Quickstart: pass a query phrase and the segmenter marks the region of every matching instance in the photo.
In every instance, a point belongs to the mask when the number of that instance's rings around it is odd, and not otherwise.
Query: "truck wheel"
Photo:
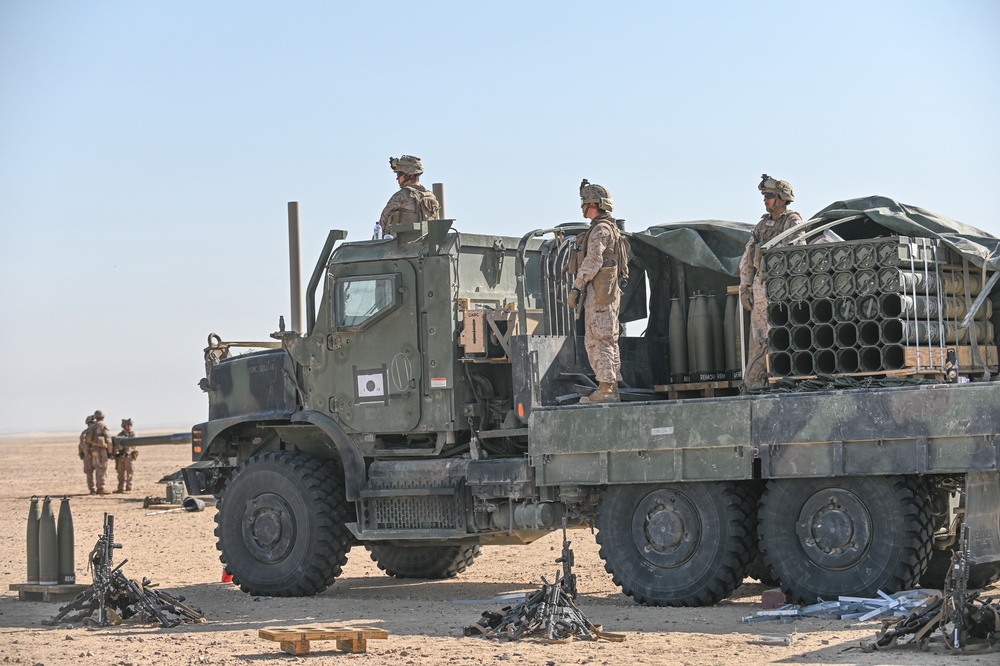
[[[398,578],[435,579],[452,578],[463,572],[472,565],[481,552],[479,545],[431,546],[400,546],[384,544],[368,544],[372,559],[387,575]]]
[[[754,515],[752,498],[745,488],[727,482],[714,483],[685,483],[671,486],[639,485],[612,486],[602,491],[597,518],[597,539],[606,569],[623,592],[642,604],[656,606],[703,606],[716,603],[730,595],[745,577],[752,552]]]
[[[217,507],[215,536],[221,557],[236,584],[247,594],[267,596],[311,596],[323,591],[340,575],[351,546],[350,534],[346,527],[347,506],[343,487],[330,466],[323,461],[297,453],[280,451],[257,455],[237,467],[225,486]]]
[[[934,549],[931,554],[930,562],[926,570],[920,578],[920,586],[924,588],[943,589],[949,571],[952,557],[953,549],[941,550]],[[981,589],[989,586],[1000,579],[1000,562],[988,562],[969,566],[969,573],[967,585],[968,589]]]
[[[766,563],[781,582],[782,589],[803,603],[814,603],[820,598],[828,600],[843,596],[874,597],[879,590],[891,593],[913,587],[927,565],[932,544],[933,528],[929,502],[914,480],[904,477],[843,477],[835,479],[799,479],[770,481],[761,501],[759,512],[759,545]]]

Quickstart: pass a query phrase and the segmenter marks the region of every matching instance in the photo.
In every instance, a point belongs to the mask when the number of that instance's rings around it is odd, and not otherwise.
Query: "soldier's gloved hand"
[[[568,293],[567,304],[570,309],[576,309],[580,293],[578,289],[574,288]]]
[[[740,301],[744,309],[751,310],[753,306],[753,298],[752,287],[745,285],[740,285],[739,290]]]

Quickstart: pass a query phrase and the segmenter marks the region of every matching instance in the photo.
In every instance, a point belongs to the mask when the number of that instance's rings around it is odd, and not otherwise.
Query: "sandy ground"
[[[741,623],[740,617],[759,611],[763,586],[749,578],[729,600],[711,608],[644,608],[621,594],[604,570],[593,535],[588,531],[571,531],[580,591],[579,606],[593,622],[628,636],[624,643],[576,642],[566,645],[547,645],[529,641],[505,642],[463,636],[463,627],[476,621],[484,610],[499,610],[500,603],[459,603],[537,589],[543,575],[553,580],[562,537],[555,533],[529,546],[486,547],[475,565],[457,579],[442,581],[401,581],[382,575],[363,548],[355,547],[341,578],[327,591],[313,598],[253,598],[221,580],[222,568],[214,542],[214,507],[198,513],[176,512],[150,516],[141,504],[144,495],[165,496],[158,479],[188,463],[188,447],[146,447],[137,462],[135,490],[129,495],[88,496],[75,437],[0,438],[0,467],[4,472],[0,495],[0,511],[9,518],[0,526],[0,574],[4,583],[0,606],[0,662],[26,665],[253,664],[265,663],[447,665],[516,663],[539,664],[872,664],[998,664],[998,654],[956,658],[939,645],[926,654],[905,646],[873,654],[847,649],[873,637],[880,624],[808,619],[788,623]],[[85,558],[101,531],[104,511],[115,515],[117,540],[124,545],[115,562],[128,558],[124,571],[129,578],[146,577],[205,612],[208,623],[166,629],[132,623],[101,629],[42,625],[60,608],[58,603],[20,601],[7,585],[26,579],[26,522],[30,495],[71,496],[75,523],[77,579],[89,584]],[[333,642],[314,642],[312,654],[297,657],[280,652],[278,644],[259,639],[258,628],[309,623],[353,623],[379,627],[389,631],[389,639],[369,641],[367,653],[354,655],[336,651]],[[761,634],[792,635],[791,646],[758,645]]]

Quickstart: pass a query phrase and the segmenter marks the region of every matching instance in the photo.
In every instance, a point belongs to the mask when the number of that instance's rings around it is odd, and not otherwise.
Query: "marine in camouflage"
[[[94,478],[94,470],[92,458],[89,453],[86,441],[86,436],[90,426],[93,422],[93,416],[89,415],[85,422],[87,426],[80,434],[78,450],[79,457],[83,462],[83,470],[86,477],[88,490],[91,494],[95,494],[96,490]]]
[[[393,226],[400,224],[410,224],[433,219],[438,219],[440,214],[440,205],[433,193],[419,183],[404,186],[390,197],[380,216],[379,223],[384,233],[392,233]]]
[[[796,211],[784,210],[772,218],[773,212],[765,213],[752,231],[740,263],[740,297],[743,308],[750,310],[750,327],[743,381],[744,388],[750,390],[765,387],[767,378],[766,357],[768,327],[767,314],[767,300],[765,288],[765,274],[761,254],[762,246],[789,229],[804,222],[802,218]],[[779,181],[769,177],[765,174],[758,188],[765,196],[777,196],[780,204],[766,204],[780,209],[795,197],[791,187],[786,181]],[[789,245],[796,241],[802,234],[794,233],[781,241],[777,246]],[[792,199],[783,199],[785,195]]]
[[[134,460],[139,456],[136,447],[132,446],[121,446],[114,454],[118,485],[115,493],[131,492],[134,473],[133,464]],[[118,437],[123,438],[132,438],[137,435],[132,429],[132,423],[131,419],[123,419],[122,423],[123,429],[118,433]]]
[[[95,413],[95,420],[88,429],[85,436],[85,440],[94,470],[96,489],[96,494],[108,494],[105,485],[109,456],[113,450],[112,437],[109,429],[103,421],[103,412],[99,411]]]
[[[620,352],[618,344],[619,328],[620,291],[616,290],[616,295],[610,304],[604,305],[598,303],[593,281],[608,258],[617,256],[617,241],[619,237],[614,217],[603,211],[591,221],[591,228],[587,233],[585,258],[578,268],[573,287],[586,294],[584,303],[585,313],[585,346],[589,360],[598,382],[616,384],[620,379]]]

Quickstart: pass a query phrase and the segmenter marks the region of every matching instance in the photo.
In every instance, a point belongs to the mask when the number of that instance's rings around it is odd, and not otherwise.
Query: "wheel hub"
[[[872,520],[864,503],[851,492],[841,489],[824,489],[811,497],[803,506],[796,524],[796,531],[803,550],[810,560],[825,569],[845,569],[857,564],[867,552],[871,542],[872,530]]]
[[[295,525],[293,511],[283,498],[274,494],[261,494],[246,504],[241,523],[243,540],[249,552],[259,561],[265,563],[274,563],[285,559],[290,552],[295,541]]]
[[[638,505],[633,515],[632,528],[633,540],[642,557],[654,565],[662,567],[673,567],[680,566],[691,558],[696,550],[701,536],[701,523],[697,509],[687,497],[671,490],[657,490],[646,496]]]

